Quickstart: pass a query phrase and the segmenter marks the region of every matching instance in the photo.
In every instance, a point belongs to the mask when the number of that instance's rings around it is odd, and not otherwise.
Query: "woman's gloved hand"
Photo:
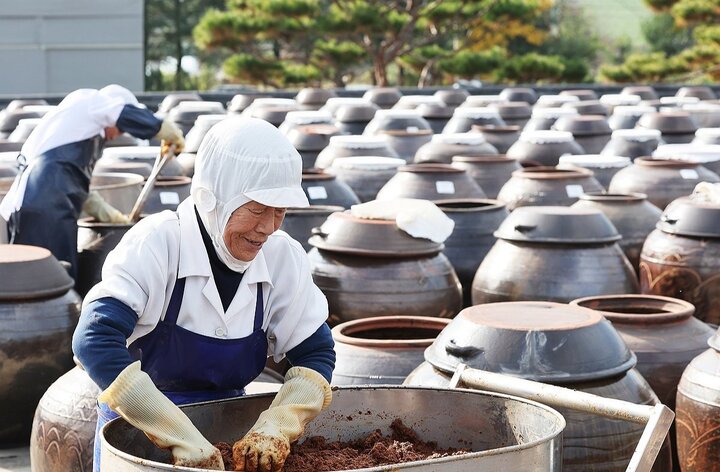
[[[269,408],[260,415],[256,423],[244,437],[233,445],[233,456],[236,471],[257,472],[271,472],[281,470],[290,451],[290,444],[301,436],[307,423],[313,419],[330,404],[332,397],[331,389],[325,378],[313,370],[302,367],[293,367],[286,373],[284,385],[280,389]]]
[[[170,120],[166,118],[162,122],[160,130],[155,137],[156,138],[161,140],[161,151],[164,156],[168,151],[171,145],[174,145],[174,155],[180,154],[183,151],[185,143],[182,130]]]
[[[184,413],[157,389],[148,375],[140,370],[140,362],[137,361],[123,370],[112,384],[99,395],[98,401],[106,403],[121,416],[134,426],[143,431],[154,444],[163,449],[168,449],[172,452],[174,465],[224,471],[224,465],[220,451],[204,438]]]
[[[98,222],[104,223],[123,224],[129,224],[130,222],[129,217],[113,207],[104,200],[100,194],[94,191],[91,191],[83,206],[83,211],[90,216],[95,218]]]

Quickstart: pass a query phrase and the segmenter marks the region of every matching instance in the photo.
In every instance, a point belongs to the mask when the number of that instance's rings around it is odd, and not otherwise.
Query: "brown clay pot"
[[[690,114],[690,115],[696,123],[699,129],[708,128],[715,128],[720,126],[720,104],[714,103],[701,102],[699,103],[682,105],[682,109]],[[22,120],[18,126],[19,129],[22,124]],[[697,139],[697,130],[696,135],[695,139]]]
[[[520,126],[501,126],[497,127],[491,126],[474,126],[472,131],[483,135],[487,142],[491,145],[501,154],[505,154],[510,147],[517,141],[520,135]]]
[[[362,135],[368,123],[373,119],[376,112],[380,108],[370,102],[365,103],[340,105],[335,112],[335,125],[341,130],[343,134],[356,135]]]
[[[661,133],[657,130],[635,129],[619,129],[612,132],[610,140],[599,154],[603,155],[620,156],[628,157],[632,159],[644,156],[651,156],[661,141]]]
[[[545,300],[566,303],[583,296],[638,292],[637,275],[617,243],[621,237],[607,217],[598,210],[557,207],[521,207],[512,212],[494,233],[498,239],[483,260],[476,273],[472,285],[472,301],[474,305],[504,301]]]
[[[622,169],[630,165],[632,161],[630,158],[621,156],[613,156],[592,154],[586,155],[569,155],[561,156],[557,168],[566,169],[574,169],[581,168],[586,169],[592,172],[594,177],[603,188],[607,188],[613,176]]]
[[[300,108],[296,100],[287,98],[276,98],[272,97],[268,98],[256,98],[242,113],[242,115],[261,119],[267,121],[277,127],[285,120],[287,114],[291,111],[298,111]]]
[[[636,126],[640,128],[656,129],[661,131],[663,142],[670,144],[690,143],[694,138],[698,126],[689,113],[682,111],[662,111],[664,112],[648,113],[643,115],[638,121]]]
[[[343,211],[345,209],[340,206],[331,206],[312,205],[302,208],[288,208],[284,219],[280,229],[284,231],[301,244],[306,252],[312,248],[307,240],[312,236],[312,229],[321,226],[330,214]]]
[[[643,105],[630,105],[628,106],[618,106],[614,107],[612,115],[608,119],[608,123],[612,130],[627,129],[634,129],[640,117],[646,113],[653,113],[657,111],[655,107]]]
[[[182,101],[169,111],[167,117],[173,122],[187,135],[194,125],[198,117],[202,115],[215,114],[221,114],[225,113],[224,107],[220,102],[210,101]]]
[[[521,206],[555,205],[569,206],[576,202],[580,195],[587,192],[599,192],[604,189],[594,178],[591,171],[579,168],[569,169],[562,169],[554,167],[533,167],[514,171],[511,178],[503,185],[498,194],[498,199],[506,204],[511,211]]]
[[[456,272],[463,288],[463,307],[471,306],[471,287],[473,278],[480,264],[497,239],[492,235],[509,213],[504,204],[496,200],[471,199],[437,200],[436,205],[450,218],[454,221],[455,225],[452,233],[444,243],[445,247],[443,253],[447,256]]]
[[[192,127],[185,137],[185,141],[184,152],[197,153],[197,152],[204,137],[212,126],[217,123],[228,117],[228,114],[206,114],[197,117]]]
[[[642,99],[639,95],[622,93],[620,94],[605,94],[600,97],[600,102],[607,106],[611,113],[614,112],[614,108],[620,106],[634,106],[642,104]]]
[[[465,170],[476,182],[483,190],[489,198],[496,198],[499,191],[502,187],[511,177],[513,172],[521,168],[517,160],[503,155],[467,156],[462,155],[453,157],[452,163],[453,167]]]
[[[397,154],[401,158],[409,163],[413,161],[415,155],[420,148],[431,141],[433,134],[432,130],[414,130],[410,131],[398,130],[391,130],[383,131],[378,134],[384,136],[388,144]]]
[[[485,198],[485,194],[477,184],[464,170],[455,168],[447,164],[414,164],[398,168],[398,172],[381,188],[377,195],[376,200],[389,200],[399,198],[413,198],[431,200],[441,200],[451,198]]]
[[[462,104],[470,94],[467,90],[458,88],[453,88],[451,89],[444,89],[438,90],[433,94],[436,98],[440,99],[443,103],[450,107],[456,107]]]
[[[323,171],[318,169],[307,169],[303,171],[301,185],[311,205],[334,205],[349,209],[352,205],[360,203],[359,199],[347,184],[337,179],[335,175]]]
[[[394,88],[380,87],[382,88],[374,88],[365,92],[362,98],[376,105],[382,109],[388,109],[395,105],[403,94],[398,89]]]
[[[532,113],[532,109],[531,105],[523,101],[519,101],[517,102],[507,102],[495,103],[488,105],[492,108],[496,109],[507,126],[517,126],[521,129],[524,127],[530,118]]]
[[[443,129],[452,116],[456,106],[449,106],[445,104],[438,104],[426,103],[419,105],[416,109],[420,114],[430,125],[433,133],[441,133]]]
[[[630,95],[635,95],[640,96],[642,100],[651,100],[658,99],[658,95],[652,86],[626,86],[621,90],[621,94]]]
[[[313,279],[328,299],[329,313],[329,324],[334,325],[346,321],[377,316],[405,315],[410,316],[432,316],[450,318],[460,311],[462,304],[462,292],[460,282],[448,259],[441,253],[442,245],[426,239],[413,238],[398,228],[394,221],[359,219],[346,212],[332,214],[310,239],[310,244],[316,246],[309,253]]]
[[[571,207],[576,208],[591,208],[601,210],[608,218],[623,237],[618,243],[635,270],[639,274],[639,262],[641,250],[646,238],[654,229],[661,216],[662,211],[647,200],[646,195],[637,193],[631,194],[614,194],[597,192],[580,195],[578,202]]]
[[[700,165],[717,174],[720,170],[720,146],[716,145],[700,145],[699,144],[671,144],[659,145],[653,154],[653,158],[685,161]]]
[[[563,117],[558,119],[553,126],[553,129],[571,132],[577,143],[584,149],[587,154],[596,154],[600,152],[610,140],[612,131],[605,117],[600,115],[577,115],[579,116]]]
[[[568,103],[576,103],[580,101],[579,97],[570,95],[550,94],[539,96],[534,108],[534,109],[545,108],[558,108]]]
[[[33,413],[44,392],[55,380],[72,367],[71,341],[74,328],[79,318],[81,299],[72,288],[74,283],[65,270],[48,250],[39,247],[20,245],[0,245],[0,278],[3,282],[0,288],[0,324],[3,328],[0,332],[0,412],[0,446],[27,444],[30,434]]]
[[[311,124],[307,125],[298,125],[289,130],[287,136],[292,145],[299,151],[303,164],[303,169],[309,169],[314,167],[318,156],[321,151],[329,146],[331,138],[341,134],[341,130],[337,127],[332,125],[326,125]]]
[[[591,100],[583,100],[579,102],[568,103],[563,105],[563,107],[572,108],[578,111],[579,115],[592,115],[609,116],[609,110],[607,106],[603,104],[598,100],[593,99]]]
[[[405,165],[404,159],[372,156],[354,156],[334,159],[332,166],[325,171],[328,173],[334,175],[352,189],[362,203],[376,199],[377,192],[397,173],[398,168]]]
[[[85,296],[90,289],[101,280],[102,267],[109,252],[115,248],[125,234],[133,225],[129,224],[121,224],[99,223],[89,217],[78,221],[78,250],[77,277],[75,288],[81,296]]]
[[[675,95],[677,97],[695,97],[701,100],[715,100],[717,97],[711,88],[706,86],[683,86],[678,89]]]
[[[679,383],[676,401],[676,436],[680,467],[683,472],[717,471],[720,458],[720,389],[718,385],[718,365],[720,365],[720,346],[717,333],[709,342],[710,348],[695,358],[685,370]]]
[[[594,101],[598,99],[598,96],[595,91],[588,89],[579,89],[575,90],[564,90],[559,93],[559,95],[566,95],[575,96],[582,101]]]
[[[335,342],[336,362],[332,380],[332,385],[384,384],[401,385],[409,373],[424,361],[423,353],[448,323],[448,319],[417,316],[388,316],[367,318],[340,323],[331,330]]]
[[[495,154],[499,153],[493,145],[489,144],[484,136],[478,133],[459,133],[457,134],[439,134],[433,135],[431,141],[427,143],[417,150],[414,159],[414,163],[451,163],[453,157],[458,155],[469,156],[481,156]]]
[[[532,115],[523,128],[523,132],[530,131],[550,130],[554,124],[559,118],[567,116],[578,116],[578,111],[572,108],[558,107],[552,108],[534,108],[532,111]]]
[[[657,404],[658,400],[645,380],[633,367],[636,361],[635,357],[612,326],[597,312],[574,306],[544,302],[516,302],[475,306],[465,309],[447,326],[426,351],[425,362],[409,375],[403,385],[447,388],[452,375],[460,363],[473,367],[566,387],[610,398],[614,398],[641,404]],[[565,409],[559,409],[568,423],[563,436],[563,471],[625,471],[642,432],[642,426],[624,421],[612,420]],[[653,471],[670,471],[669,445],[661,451]]]
[[[506,156],[517,159],[520,164],[524,166],[554,166],[558,164],[560,156],[566,154],[585,154],[584,149],[575,141],[573,136],[570,132],[560,131],[534,131],[526,132],[524,131],[513,145],[507,150]]]
[[[318,154],[315,164],[316,168],[324,169],[330,167],[334,159],[340,157],[365,156],[369,155],[374,156],[399,158],[398,154],[391,148],[386,140],[383,136],[349,135],[331,136],[327,147]]]
[[[720,206],[697,203],[687,198],[680,198],[669,205],[664,211],[656,230],[650,233],[643,246],[640,259],[640,286],[643,293],[680,298],[695,305],[695,316],[701,320],[716,325],[720,323],[720,232],[717,227],[717,223],[720,219]]]
[[[159,177],[150,193],[146,202],[142,210],[142,214],[152,214],[167,210],[176,211],[178,204],[190,196],[191,178],[182,176],[184,177]]]
[[[201,101],[202,99],[198,93],[194,92],[171,92],[163,98],[161,102],[158,107],[158,112],[162,113],[166,113],[176,106],[181,102],[186,101]]]
[[[510,102],[515,101],[522,101],[532,104],[536,103],[537,99],[537,95],[535,91],[531,88],[505,88],[500,92],[500,96],[504,99]]]
[[[648,200],[662,210],[674,199],[691,194],[698,183],[703,182],[720,182],[720,177],[702,166],[691,162],[658,159],[645,157],[636,158],[632,165],[621,170],[613,178],[608,189],[609,193],[643,193],[648,196]]]
[[[394,131],[413,132],[427,130],[432,134],[432,130],[429,124],[416,110],[400,109],[392,109],[390,110],[378,110],[363,132],[364,135],[371,135],[382,134],[389,131]]]
[[[287,136],[291,130],[299,126],[316,125],[332,125],[333,121],[333,117],[328,111],[310,110],[289,111],[284,120],[277,129]]]
[[[313,88],[307,87],[300,90],[295,97],[296,100],[301,109],[308,110],[317,110],[323,106],[327,101],[328,99],[337,96],[334,90],[319,88]]]
[[[506,124],[500,116],[498,110],[488,107],[458,107],[451,118],[443,129],[442,134],[465,133],[470,131],[474,125],[483,126],[505,126]]]

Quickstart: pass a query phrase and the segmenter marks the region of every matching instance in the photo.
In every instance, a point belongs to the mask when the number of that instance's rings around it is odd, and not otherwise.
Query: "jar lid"
[[[436,368],[452,374],[460,363],[479,369],[511,375],[531,380],[552,383],[567,383],[596,380],[622,374],[636,365],[636,358],[611,324],[599,312],[582,307],[550,302],[535,301],[531,302],[510,302],[482,304],[464,309],[445,327],[425,353],[425,359]]]
[[[416,109],[420,114],[422,116],[426,118],[449,118],[453,115],[455,108],[451,106],[445,105],[444,103],[438,104],[433,104],[425,103],[419,105]]]
[[[74,282],[67,272],[54,256],[47,249],[35,246],[0,244],[0,278],[3,282],[0,286],[0,301],[7,301],[43,298],[61,295],[65,293],[74,286]]]
[[[646,113],[652,113],[657,111],[655,107],[643,105],[621,105],[613,107],[613,115],[622,116],[639,117]]]
[[[600,97],[600,102],[604,104],[612,106],[623,105],[636,105],[640,103],[642,99],[639,95],[629,94],[624,94],[605,94]]]
[[[454,88],[450,89],[445,89],[437,90],[433,95],[438,98],[445,104],[449,106],[454,107],[459,105],[464,102],[469,95],[469,93],[467,90],[460,88]]]
[[[462,107],[483,107],[489,105],[493,103],[498,103],[507,102],[507,99],[500,95],[469,95],[465,100],[462,105]]]
[[[332,213],[319,228],[314,228],[308,243],[317,248],[323,250],[348,254],[382,257],[402,257],[431,255],[440,252],[445,246],[441,243],[436,243],[428,239],[413,237],[399,228],[394,220],[365,219],[354,216],[348,211]]]
[[[686,236],[706,238],[720,238],[720,205],[700,202],[695,201],[688,197],[681,197],[671,202],[664,210],[656,227],[666,233]]]
[[[714,103],[699,102],[695,103],[684,104],[680,107],[684,110],[697,114],[706,112],[712,114],[720,112],[720,104]]]
[[[558,107],[554,108],[533,108],[531,115],[534,118],[556,119],[565,116],[575,116],[579,115],[578,109],[572,108],[566,108]]]
[[[161,150],[160,146],[121,146],[117,147],[110,147],[103,149],[102,158],[113,159],[148,159],[157,157]]]
[[[334,158],[331,168],[337,169],[358,170],[384,170],[395,169],[406,164],[405,159],[387,157],[373,156],[353,156],[349,157]]]
[[[278,107],[297,108],[298,103],[295,99],[289,98],[263,97],[259,97],[254,100],[250,106],[253,108],[260,107]]]
[[[383,148],[387,147],[387,142],[383,136],[369,135],[339,135],[330,137],[330,146],[349,149],[370,149]]]
[[[501,118],[498,110],[494,108],[486,107],[459,107],[454,111],[453,117],[464,118],[478,119],[483,118]]]
[[[337,106],[334,111],[335,118],[340,122],[367,122],[374,118],[375,114],[379,109],[378,105],[368,102],[360,104],[344,104]]]
[[[695,133],[695,137],[706,138],[720,138],[720,128],[699,128]]]
[[[294,111],[290,111],[286,114],[285,121],[290,124],[296,124],[300,125],[307,124],[311,124],[330,123],[332,120],[332,116],[329,112],[323,111],[302,111],[296,110]]]
[[[213,101],[182,101],[173,109],[179,112],[195,112],[218,113],[223,113],[225,109],[222,103]]]
[[[324,104],[329,98],[337,96],[334,90],[319,88],[307,87],[300,90],[295,97],[295,100],[300,104]]]
[[[195,125],[204,126],[211,126],[223,120],[224,119],[228,118],[228,114],[222,113],[224,114],[206,114],[198,115],[195,121]]]
[[[636,129],[619,129],[612,132],[611,138],[619,138],[633,142],[644,142],[656,140],[660,140],[661,136],[661,131],[654,129],[634,128]]]
[[[525,118],[531,116],[532,112],[532,107],[526,102],[511,102],[493,103],[488,106],[497,109],[500,115],[510,118],[512,117],[517,118]]]
[[[397,102],[402,95],[400,91],[396,88],[388,87],[380,87],[378,88],[372,88],[364,92],[362,99],[378,104],[387,106],[388,105],[392,105]]]
[[[431,141],[432,143],[447,144],[470,145],[480,145],[485,143],[486,141],[485,137],[480,133],[450,133],[446,134],[436,134],[432,136]]]
[[[662,97],[659,99],[661,104],[666,105],[680,105],[695,104],[701,101],[698,97],[685,96],[683,97],[673,96],[671,97]]]
[[[394,106],[395,109],[410,108],[414,108],[422,104],[440,105],[440,106],[444,105],[441,99],[435,96],[431,95],[402,95]]]
[[[532,131],[526,131],[521,134],[518,139],[520,141],[536,144],[570,143],[574,141],[573,135],[568,131],[546,130],[534,130]]]
[[[653,157],[663,159],[680,160],[702,164],[720,161],[720,145],[684,144],[665,144],[659,146],[653,153]]]
[[[681,134],[694,133],[698,128],[692,117],[686,111],[667,111],[663,112],[648,113],[642,116],[637,123],[637,127],[641,127],[661,130],[662,133],[674,134],[672,133]]]
[[[540,106],[555,105],[559,105],[567,103],[580,102],[580,97],[573,95],[542,95],[537,100],[536,104]]]
[[[420,112],[416,110],[412,109],[380,109],[375,112],[375,119],[412,119],[421,118]]]
[[[590,208],[585,208],[554,206],[529,206],[516,208],[503,222],[494,234],[498,238],[510,241],[523,242],[561,244],[595,244],[610,243],[620,240],[621,236],[611,222],[601,211]]]
[[[576,116],[567,116],[561,117],[553,124],[552,128],[556,130],[565,131],[569,131],[575,135],[586,136],[611,135],[612,131],[605,116],[595,115],[580,115]]]
[[[603,155],[564,155],[559,158],[559,164],[592,168],[621,168],[629,166],[632,162],[630,158],[621,156]]]
[[[640,294],[618,294],[616,295],[603,295],[580,298],[572,301],[569,305],[578,306],[599,311],[609,320],[614,323],[646,325],[675,322],[690,318],[695,310],[694,305],[686,301],[664,296]]]

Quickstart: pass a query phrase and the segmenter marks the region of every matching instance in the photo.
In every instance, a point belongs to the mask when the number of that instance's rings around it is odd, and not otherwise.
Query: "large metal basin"
[[[566,422],[558,412],[544,405],[516,397],[482,391],[383,386],[367,387],[342,387],[335,389],[333,401],[328,409],[307,426],[304,436],[322,435],[331,440],[355,440],[377,429],[389,435],[391,421],[397,417],[417,432],[421,439],[437,442],[439,447],[467,448],[478,452],[457,456],[356,470],[371,471],[396,471],[405,470],[435,472],[489,470],[560,471],[562,458],[562,433]],[[168,465],[169,453],[155,447],[141,431],[120,418],[107,424],[102,430],[102,452],[101,471],[108,472],[175,470],[198,470]],[[264,394],[197,404],[182,408],[198,428],[211,442],[225,441],[231,443],[242,436],[253,425],[259,414],[269,406],[274,394]]]
[[[141,191],[144,183],[144,179],[141,175],[129,173],[99,173],[93,175],[90,184],[90,189],[98,192],[106,202],[123,213],[128,214],[131,212],[135,202]]]

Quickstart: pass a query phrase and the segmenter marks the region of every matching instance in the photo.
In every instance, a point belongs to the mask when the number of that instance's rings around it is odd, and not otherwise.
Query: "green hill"
[[[641,21],[653,14],[642,0],[574,0],[575,4],[583,8],[588,18],[595,26],[596,30],[601,37],[608,40],[613,40],[625,35],[630,37],[635,47],[647,45],[641,33]]]

